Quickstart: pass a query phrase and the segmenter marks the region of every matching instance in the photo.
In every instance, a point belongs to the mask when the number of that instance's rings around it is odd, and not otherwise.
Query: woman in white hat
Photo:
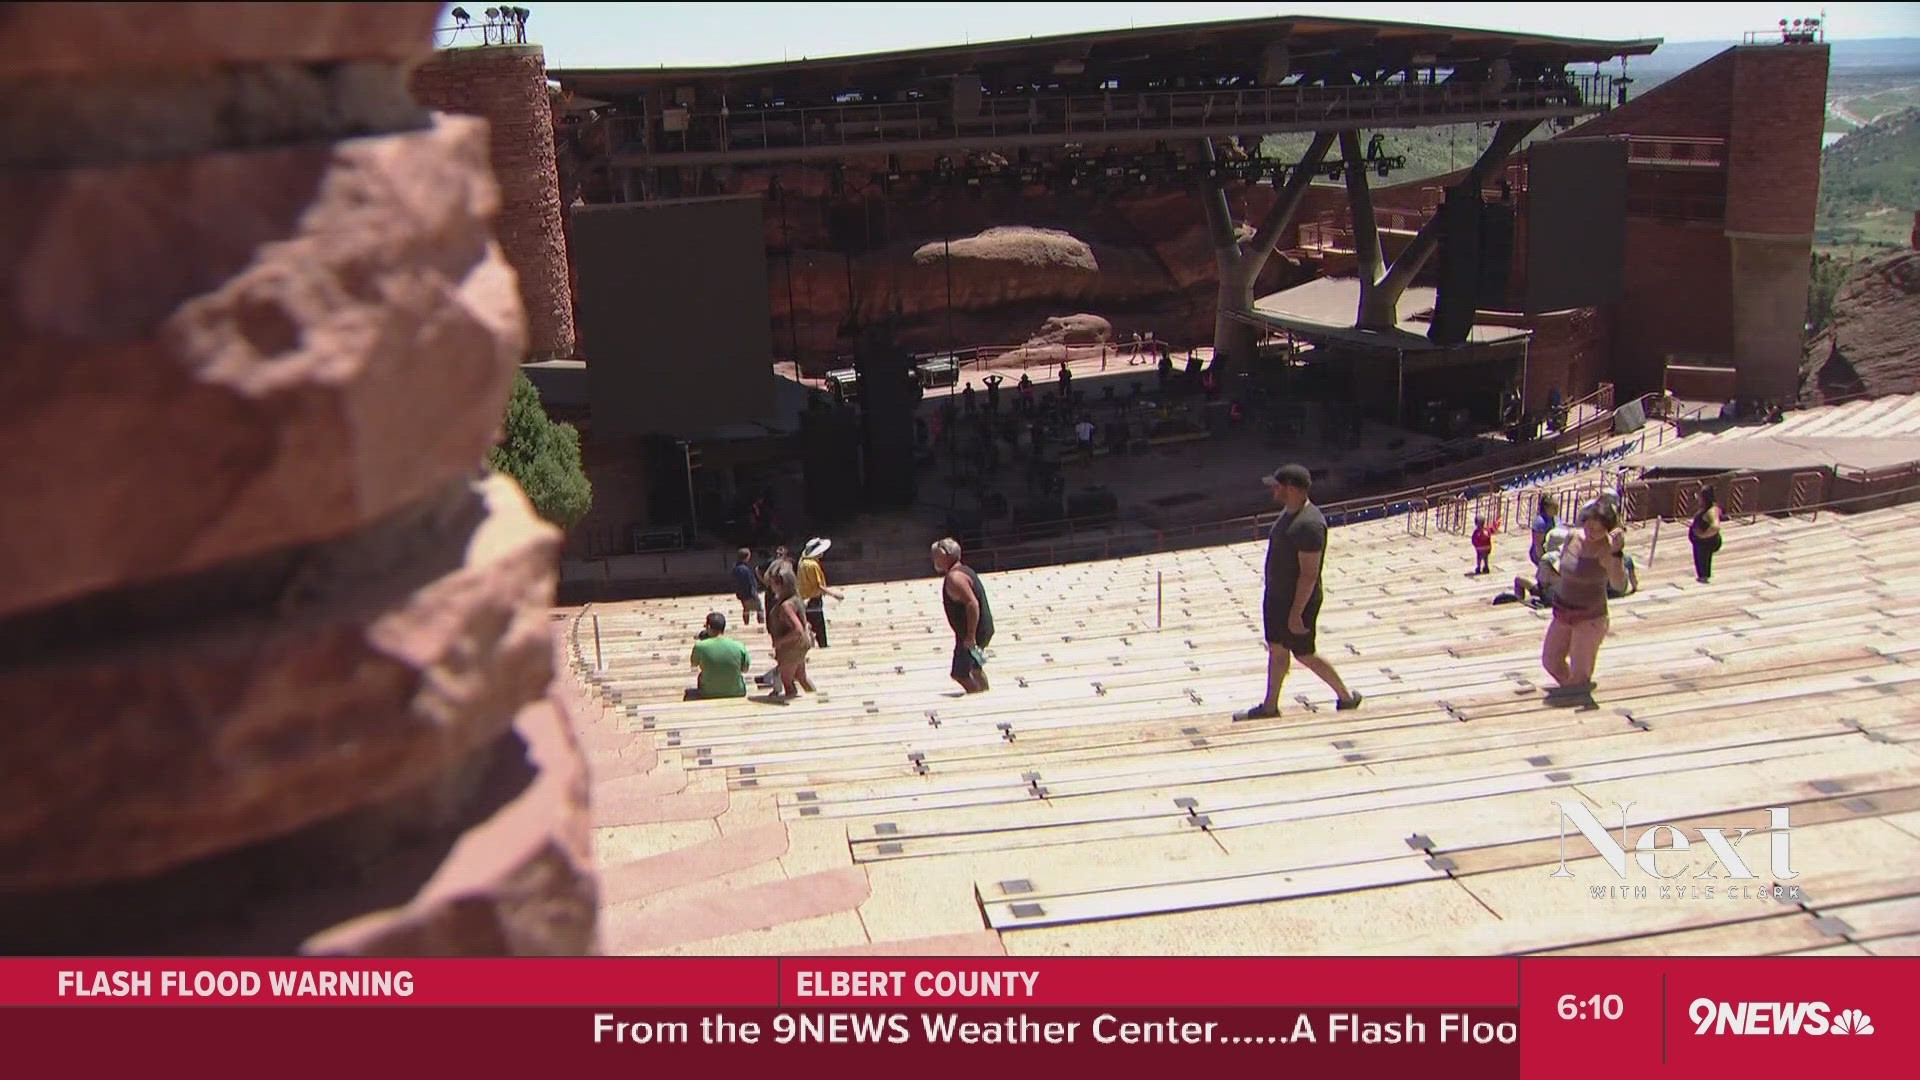
[[[816,537],[809,540],[803,547],[797,570],[798,595],[805,604],[806,619],[812,629],[815,645],[826,648],[828,643],[823,597],[830,596],[839,602],[844,596],[828,587],[827,580],[819,560],[830,549],[832,541],[828,538]]]

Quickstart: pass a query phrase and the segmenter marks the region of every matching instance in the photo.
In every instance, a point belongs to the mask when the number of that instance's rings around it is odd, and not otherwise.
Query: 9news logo
[[[1695,1035],[1871,1035],[1875,1033],[1871,1017],[1857,1009],[1844,1009],[1834,1013],[1826,1002],[1719,1002],[1706,998],[1697,998],[1689,1005],[1689,1018],[1696,1024]]]

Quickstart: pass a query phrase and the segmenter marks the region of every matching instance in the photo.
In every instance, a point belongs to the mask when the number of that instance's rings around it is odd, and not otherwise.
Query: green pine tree
[[[524,372],[517,374],[506,412],[503,441],[488,453],[489,466],[516,479],[540,516],[564,529],[573,526],[585,516],[591,504],[591,485],[583,470],[578,431],[569,423],[554,423],[546,414],[538,392]]]

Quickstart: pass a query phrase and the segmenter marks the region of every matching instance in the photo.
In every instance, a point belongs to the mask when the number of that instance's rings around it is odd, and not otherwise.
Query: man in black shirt
[[[1327,525],[1322,512],[1310,502],[1311,473],[1302,466],[1289,463],[1263,479],[1284,511],[1271,530],[1265,568],[1264,639],[1268,655],[1266,696],[1259,705],[1234,715],[1235,720],[1278,717],[1280,694],[1293,656],[1328,684],[1337,694],[1336,710],[1344,711],[1359,707],[1362,697],[1350,691],[1331,664],[1316,655],[1316,623],[1322,604],[1321,572],[1327,537]]]
[[[950,675],[969,694],[984,692],[990,687],[984,667],[985,659],[984,649],[990,644],[994,630],[992,617],[984,589],[976,572],[961,562],[962,548],[956,540],[949,538],[936,542],[931,549],[932,563],[943,578],[942,593],[943,607],[956,638]]]

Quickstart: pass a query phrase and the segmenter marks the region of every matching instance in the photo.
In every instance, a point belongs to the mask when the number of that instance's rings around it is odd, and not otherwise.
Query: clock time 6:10
[[[1559,997],[1557,1009],[1559,1017],[1564,1020],[1587,1020],[1591,1019],[1620,1020],[1624,1011],[1624,1004],[1621,996],[1617,994],[1597,995],[1581,998],[1574,994],[1566,994]]]

